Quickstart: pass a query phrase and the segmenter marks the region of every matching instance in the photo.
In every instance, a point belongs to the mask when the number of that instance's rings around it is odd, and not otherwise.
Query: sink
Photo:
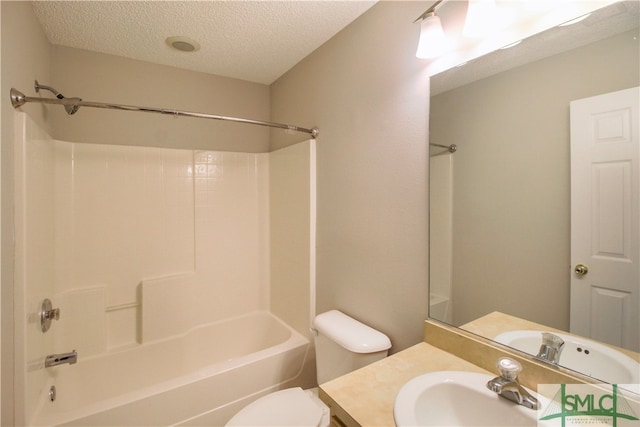
[[[565,341],[565,345],[559,360],[559,365],[612,384],[628,385],[633,388],[637,388],[640,381],[640,363],[621,352],[611,347],[595,341],[576,336],[553,332]],[[532,330],[517,330],[501,334],[494,338],[495,341],[524,352],[534,355],[538,354],[542,339],[542,331]]]
[[[542,425],[537,418],[537,411],[504,399],[486,388],[486,383],[496,376],[479,373],[459,371],[439,371],[418,376],[407,382],[397,394],[394,405],[394,418],[397,426],[460,426],[535,426]],[[538,397],[533,391],[527,390],[534,396]]]

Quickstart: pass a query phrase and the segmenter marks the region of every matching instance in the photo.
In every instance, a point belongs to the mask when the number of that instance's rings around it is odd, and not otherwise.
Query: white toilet
[[[386,357],[392,344],[386,335],[336,310],[332,310],[317,316],[314,320],[314,328],[316,330],[315,345],[318,385]],[[311,390],[306,391],[298,387],[278,391],[262,397],[248,405],[236,414],[226,425],[231,426],[303,426],[326,427],[330,425],[329,409]]]

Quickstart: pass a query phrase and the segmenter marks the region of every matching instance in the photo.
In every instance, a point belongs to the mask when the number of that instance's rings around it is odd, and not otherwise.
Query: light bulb
[[[467,13],[463,30],[463,35],[467,37],[478,37],[486,35],[492,28],[496,26],[497,10],[494,0],[469,0],[468,3]]]
[[[417,58],[433,58],[445,52],[448,48],[448,43],[443,31],[440,18],[433,13],[431,13],[421,21],[421,29],[418,47],[416,54]]]

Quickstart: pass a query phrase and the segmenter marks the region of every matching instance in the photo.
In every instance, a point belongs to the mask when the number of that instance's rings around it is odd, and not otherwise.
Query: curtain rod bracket
[[[428,145],[441,148],[445,148],[446,149],[451,153],[455,153],[457,150],[457,146],[454,144],[448,145],[444,145],[435,143],[431,143]]]

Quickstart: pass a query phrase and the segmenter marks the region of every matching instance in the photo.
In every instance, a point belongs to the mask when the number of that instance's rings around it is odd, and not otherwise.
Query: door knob
[[[579,277],[581,277],[587,274],[588,272],[588,268],[586,265],[582,264],[577,264],[574,269],[575,274]]]

